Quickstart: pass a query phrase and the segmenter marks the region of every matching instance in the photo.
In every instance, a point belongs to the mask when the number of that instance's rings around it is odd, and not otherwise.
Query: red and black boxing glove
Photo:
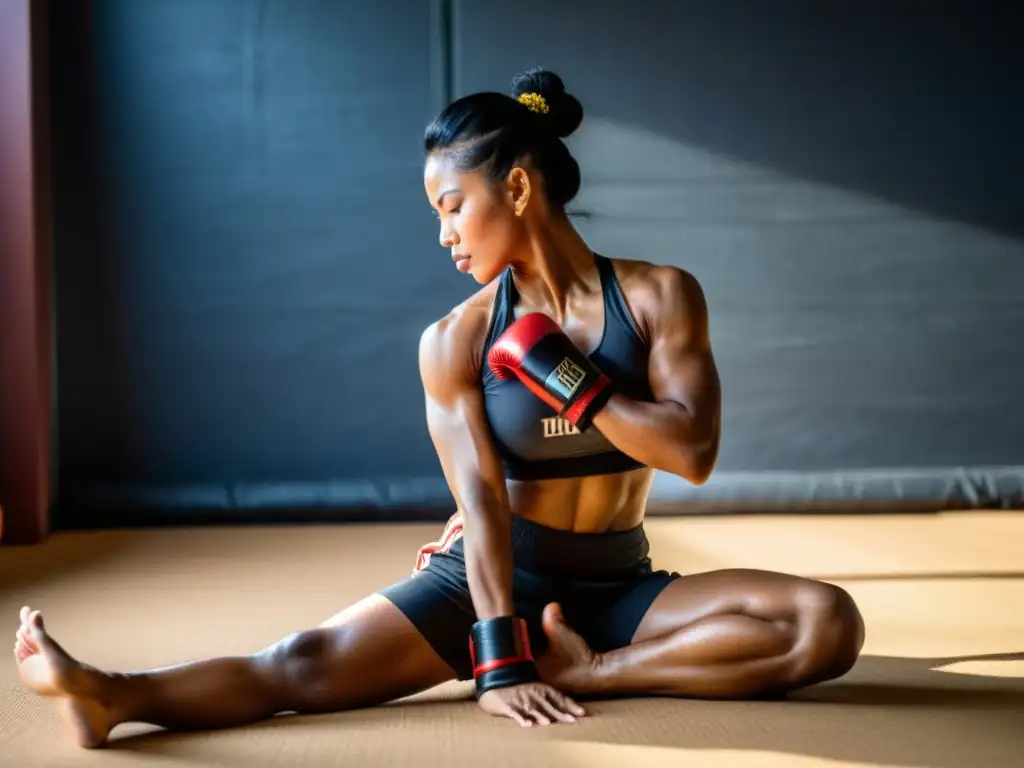
[[[607,402],[613,393],[611,382],[572,342],[552,319],[541,313],[530,313],[515,321],[496,341],[488,353],[488,361],[492,370],[499,378],[506,379],[516,376],[535,394],[582,431],[588,428],[594,416]]]

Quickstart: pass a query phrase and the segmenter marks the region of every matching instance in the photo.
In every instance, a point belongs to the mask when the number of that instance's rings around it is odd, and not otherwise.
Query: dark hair
[[[516,164],[529,156],[541,176],[548,200],[553,204],[563,206],[575,197],[580,187],[580,169],[562,139],[573,133],[582,122],[583,110],[579,101],[566,91],[562,80],[552,72],[538,68],[519,74],[512,82],[512,96],[494,92],[482,92],[462,97],[451,104],[425,129],[425,153],[443,152],[454,158],[458,167],[463,170],[482,168],[495,180],[503,179]],[[538,94],[542,99],[548,111],[534,111],[517,99],[524,94]]]

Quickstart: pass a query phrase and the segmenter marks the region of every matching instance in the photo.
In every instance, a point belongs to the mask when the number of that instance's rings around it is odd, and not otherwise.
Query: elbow
[[[685,478],[689,482],[695,486],[702,486],[707,483],[711,476],[713,471],[713,465],[695,467]]]
[[[695,486],[702,486],[708,482],[717,464],[718,456],[718,443],[717,439],[708,442],[699,447],[687,446],[676,455],[671,467],[665,467],[670,472],[680,477]]]
[[[714,470],[715,461],[693,460],[686,465],[680,475],[682,477],[694,486],[702,486],[708,482]]]

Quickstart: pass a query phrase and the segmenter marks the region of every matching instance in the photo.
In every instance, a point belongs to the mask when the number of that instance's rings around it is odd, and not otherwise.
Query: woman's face
[[[510,263],[518,245],[525,240],[525,229],[522,215],[523,202],[514,183],[495,183],[480,173],[458,171],[452,160],[441,154],[435,154],[427,158],[424,175],[425,189],[430,203],[437,213],[440,223],[440,244],[451,251],[451,255],[457,269],[472,276],[480,284],[487,284],[501,273]]]

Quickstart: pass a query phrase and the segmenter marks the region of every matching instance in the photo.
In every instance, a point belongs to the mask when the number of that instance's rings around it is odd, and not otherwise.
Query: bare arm
[[[511,511],[501,462],[487,424],[479,376],[480,352],[479,343],[486,329],[487,313],[471,309],[456,312],[431,326],[420,336],[419,363],[425,394],[428,428],[449,486],[462,515],[467,575],[473,605],[484,637],[505,637],[515,623],[501,617],[513,617],[515,610],[512,595]],[[517,655],[511,657],[482,659],[486,664],[505,661],[493,670],[483,670],[476,677],[480,708],[491,715],[508,717],[525,726],[556,721],[571,722],[587,713],[581,706],[551,686],[536,679],[536,666]],[[485,641],[480,647],[487,648],[494,644]]]
[[[479,619],[514,614],[512,598],[511,514],[502,465],[487,427],[478,375],[479,366],[475,359],[482,324],[487,317],[468,309],[463,314],[450,315],[427,328],[421,336],[419,351],[419,366],[425,394],[428,428],[445,476],[462,516],[467,574],[473,603]]]
[[[705,483],[716,464],[719,448],[721,395],[719,378],[710,345],[707,308],[702,289],[694,277],[678,269],[663,267],[654,270],[650,278],[651,288],[645,292],[639,310],[649,319],[650,333],[649,378],[655,402],[640,402],[619,394],[614,395],[592,422],[618,449],[646,465],[680,476],[695,484]]]

